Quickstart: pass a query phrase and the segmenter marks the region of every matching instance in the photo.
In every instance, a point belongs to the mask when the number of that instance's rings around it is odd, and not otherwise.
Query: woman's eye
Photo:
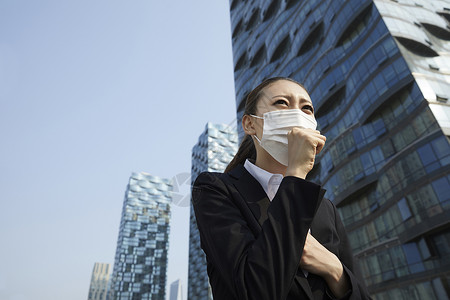
[[[273,104],[277,105],[280,104],[288,106],[288,104],[286,100],[278,99],[280,100],[278,100]]]
[[[312,106],[310,105],[306,105],[301,108],[304,109],[311,111],[313,114],[314,112],[314,110]]]

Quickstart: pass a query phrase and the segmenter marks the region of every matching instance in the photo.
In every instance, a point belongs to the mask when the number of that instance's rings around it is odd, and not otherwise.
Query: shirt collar
[[[274,197],[274,193],[278,188],[283,178],[283,174],[274,174],[267,171],[257,166],[251,162],[247,159],[244,164],[245,169],[258,181],[263,188],[267,195],[268,195],[270,200]]]

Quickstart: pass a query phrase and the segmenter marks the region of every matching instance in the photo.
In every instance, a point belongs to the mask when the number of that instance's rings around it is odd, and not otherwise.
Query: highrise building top
[[[446,135],[450,136],[450,108],[449,103],[450,93],[449,89],[450,85],[450,3],[446,1],[388,1],[376,0],[375,4],[391,34],[395,37],[400,51],[405,59],[411,72],[425,99],[429,102],[429,106],[440,126]]]
[[[132,173],[126,190],[120,226],[111,287],[112,299],[156,299],[165,300],[165,294],[168,245],[169,233],[170,211],[172,184],[170,180],[161,178],[143,173]]]
[[[107,300],[107,295],[109,286],[110,272],[110,264],[106,263],[95,263],[93,268],[88,297],[88,300]]]
[[[207,171],[215,171],[219,172],[224,170],[233,157],[237,149],[238,140],[235,128],[224,124],[215,124],[208,122],[203,133],[199,137],[198,143],[192,148],[192,171],[191,176],[194,181],[200,172]]]
[[[346,1],[324,0],[299,1],[295,0],[244,1],[232,0],[230,4],[238,132],[243,137],[241,122],[247,94],[265,78],[280,76],[290,77],[304,84],[312,99],[320,131],[327,137],[327,142],[308,178],[319,183],[327,190],[326,196],[334,202],[347,229],[354,252],[359,259],[365,280],[375,299],[446,299],[450,295],[448,278],[450,247],[450,151],[448,139],[450,122],[450,1],[386,0],[350,0]]]
[[[170,287],[170,300],[183,300],[182,292],[182,288],[181,281],[179,280],[173,281]]]

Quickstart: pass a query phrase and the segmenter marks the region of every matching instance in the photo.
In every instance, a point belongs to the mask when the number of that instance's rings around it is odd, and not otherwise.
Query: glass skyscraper
[[[170,287],[170,299],[168,300],[183,300],[182,293],[182,286],[180,281],[179,279],[173,282],[172,283]]]
[[[110,271],[110,264],[106,263],[95,263],[92,273],[89,291],[88,296],[88,300],[106,300],[109,287]]]
[[[207,123],[204,131],[200,136],[197,144],[193,147],[192,154],[192,161],[191,176],[193,182],[200,173],[205,171],[216,172],[223,172],[237,151],[238,145],[238,139],[236,129],[227,125]],[[208,279],[206,268],[206,258],[204,253],[200,246],[200,238],[192,205],[191,203],[190,214],[189,258],[188,289],[188,300],[205,300],[212,299],[212,294]]]
[[[111,286],[112,294],[112,299],[117,300],[165,300],[167,260],[169,233],[170,209],[172,185],[170,180],[157,177],[142,172],[140,173],[132,173],[126,191],[123,207]]]
[[[366,284],[374,299],[447,299],[450,294],[450,148],[449,144],[450,124],[450,1],[390,0],[367,1],[363,0],[265,0],[247,1],[231,0],[230,5],[236,100],[239,137],[244,135],[240,124],[247,94],[266,77],[285,76],[293,78],[305,85],[313,101],[320,130],[327,138],[326,144],[309,176],[310,180],[322,184],[327,191],[326,196],[336,205],[348,232],[355,255],[359,261]]]

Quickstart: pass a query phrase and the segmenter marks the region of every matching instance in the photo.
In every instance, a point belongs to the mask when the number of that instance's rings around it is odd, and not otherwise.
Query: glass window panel
[[[411,126],[407,126],[402,132],[402,134],[407,145],[411,143],[416,140],[416,136],[414,131]]]
[[[401,105],[400,101],[396,100],[395,106],[392,106],[392,107],[394,118],[396,118],[395,123],[395,124],[398,123],[398,119],[403,112],[404,114],[404,110],[402,104]]]
[[[402,246],[410,269],[411,273],[415,273],[424,271],[425,270],[416,244],[414,243],[407,243]]]
[[[372,167],[373,165],[372,159],[369,153],[366,152],[361,155],[361,161],[365,169]]]
[[[391,87],[397,83],[396,78],[397,75],[395,71],[392,66],[388,66],[383,73],[384,74],[385,82],[387,83],[388,87]]]
[[[401,77],[403,74],[408,72],[408,68],[406,64],[402,58],[400,58],[394,63],[394,67],[398,75],[399,74]]]
[[[405,198],[402,198],[397,204],[398,207],[401,215],[403,219],[404,220],[405,220],[409,219],[412,215],[409,207],[407,203]]]
[[[419,248],[423,259],[425,260],[431,257],[431,254],[429,250],[428,245],[425,239],[423,238],[421,238],[418,243],[418,246]]]
[[[396,275],[399,277],[409,274],[409,270],[407,266],[406,258],[402,249],[400,246],[396,246],[391,248],[390,247],[389,251]]]
[[[384,159],[383,155],[382,154],[380,146],[378,146],[376,147],[370,151],[371,156],[374,163],[377,164],[383,161]]]
[[[432,284],[435,292],[437,296],[437,299],[444,299],[448,298],[448,295],[442,283],[442,282],[441,278],[436,278],[432,280]]]
[[[353,130],[353,136],[356,144],[359,149],[363,143],[363,136],[362,136],[360,128],[356,128],[358,129]]]
[[[386,174],[379,179],[379,183],[377,189],[379,189],[378,193],[384,196],[379,198],[380,204],[381,205],[394,194],[391,188],[391,184],[392,182],[390,177],[389,175],[391,174]]]
[[[375,77],[373,81],[375,85],[376,91],[377,89],[377,94],[380,95],[384,93],[387,89],[387,86],[384,80],[382,72]]]
[[[377,119],[377,120],[373,122],[373,126],[375,131],[378,137],[379,136],[380,136],[386,132],[386,129],[383,120],[380,118]]]
[[[445,232],[447,233],[440,234],[433,237],[432,239],[439,256],[441,257],[445,257],[449,255],[450,253],[450,232]]]
[[[417,295],[417,299],[436,299],[433,289],[430,282],[422,282],[424,283],[417,284],[416,287]]]
[[[378,260],[378,257],[374,255],[375,256],[370,256],[367,260],[367,266],[369,270],[369,275],[370,273],[373,277],[372,276],[373,283],[376,283],[381,281],[381,271],[380,264]]]
[[[391,56],[396,53],[397,53],[397,47],[395,43],[392,38],[387,38],[383,43],[383,45],[385,49],[389,56]]]
[[[443,177],[432,182],[432,185],[437,196],[440,202],[445,202],[450,200],[450,185],[446,177]]]
[[[446,137],[443,136],[433,141],[432,144],[434,150],[438,158],[446,161],[441,161],[442,165],[447,165],[450,161],[450,147],[447,141]]]
[[[392,137],[392,140],[394,144],[395,149],[398,151],[402,150],[404,147],[406,143],[401,132]]]
[[[386,140],[381,146],[382,151],[385,158],[389,158],[391,156],[395,153],[395,150],[392,144],[391,140]]]
[[[370,222],[366,227],[370,242],[371,241],[376,241],[378,238],[377,232],[373,222]]]
[[[373,82],[374,81],[372,81],[368,83],[366,88],[367,94],[369,99],[375,99],[375,98],[377,94],[377,90]]]
[[[412,193],[408,195],[407,194],[407,198],[409,206],[412,211],[415,218],[418,222],[421,221],[421,214],[424,210],[425,209],[424,205],[421,200],[417,192],[418,191],[416,191]]]
[[[389,238],[394,236],[394,231],[396,227],[396,225],[393,218],[392,217],[391,213],[388,212],[382,215],[383,219],[384,222],[386,223],[387,231],[384,236],[385,238]]]
[[[379,262],[383,269],[382,276],[383,280],[387,280],[395,278],[395,273],[394,271],[392,262],[388,253],[386,252],[388,251],[384,251],[382,252],[377,254]]]
[[[412,121],[412,126],[413,128],[415,133],[417,136],[421,136],[426,130],[427,129],[427,125],[424,120],[422,114]]]
[[[413,152],[409,155],[408,155],[406,159],[409,167],[412,173],[412,178],[415,180],[421,178],[425,175],[425,172],[423,170],[423,166],[420,159],[418,154],[416,153],[418,152]]]
[[[436,157],[430,145],[428,144],[419,148],[417,151],[424,166],[426,166],[430,164],[435,161],[436,161]]]
[[[379,217],[374,220],[374,222],[379,236],[385,235],[384,234],[387,230],[385,222],[384,222],[382,217]]]
[[[425,213],[430,217],[442,212],[442,209],[431,185],[427,185],[419,189],[418,193],[419,197],[424,204],[426,210],[421,212],[423,214]]]

